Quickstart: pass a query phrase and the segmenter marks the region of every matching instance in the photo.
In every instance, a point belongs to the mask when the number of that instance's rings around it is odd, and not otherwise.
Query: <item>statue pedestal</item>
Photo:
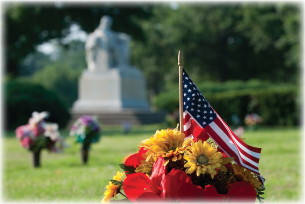
[[[134,125],[142,124],[163,123],[166,115],[166,112],[151,112],[149,105],[145,97],[145,81],[139,69],[127,67],[129,68],[111,69],[107,71],[102,71],[93,73],[86,70],[82,74],[79,80],[79,99],[75,102],[71,111],[72,115],[70,123],[74,122],[75,120],[83,115],[96,115],[102,124],[111,125],[116,125],[120,124],[124,121]]]
[[[149,105],[145,97],[145,81],[141,73],[138,69],[134,68],[117,68],[115,69],[110,69],[106,71],[98,72],[93,73],[86,70],[83,72],[79,80],[79,98],[74,104],[72,110],[73,113],[89,112],[96,111],[119,111],[125,109],[130,109],[143,110],[149,111]]]

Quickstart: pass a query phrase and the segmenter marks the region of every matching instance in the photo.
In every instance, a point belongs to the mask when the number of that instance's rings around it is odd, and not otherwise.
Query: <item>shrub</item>
[[[5,122],[5,129],[14,129],[18,126],[25,124],[27,124],[28,120],[31,116],[32,112],[36,111],[40,112],[47,111],[51,114],[47,121],[58,123],[59,127],[64,128],[70,118],[67,105],[61,97],[55,92],[47,89],[40,85],[35,84],[30,82],[18,80],[13,80],[4,82],[4,109],[5,114],[4,118]]]
[[[242,82],[238,81],[237,82],[215,83],[211,82],[198,85],[198,88],[216,111],[228,124],[232,124],[231,117],[234,114],[238,116],[242,121],[247,113],[256,113],[263,118],[262,124],[269,125],[288,125],[286,126],[298,125],[300,117],[298,100],[298,91],[295,86],[284,84],[274,85],[257,81]],[[171,113],[179,107],[178,94],[178,89],[159,94],[154,103],[157,109],[163,109],[170,113]]]

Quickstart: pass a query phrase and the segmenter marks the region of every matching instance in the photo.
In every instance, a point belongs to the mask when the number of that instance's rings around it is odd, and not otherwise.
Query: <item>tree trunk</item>
[[[81,156],[82,162],[83,164],[87,164],[89,153],[89,144],[83,143],[81,147]]]
[[[33,156],[33,167],[36,168],[40,167],[41,165],[40,166],[40,161],[41,149],[40,149],[36,151],[34,151],[32,152]]]

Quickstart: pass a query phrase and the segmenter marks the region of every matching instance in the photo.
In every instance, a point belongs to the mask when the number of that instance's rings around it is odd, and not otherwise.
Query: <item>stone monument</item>
[[[85,46],[88,69],[84,70],[79,80],[79,99],[73,104],[72,113],[74,115],[89,114],[95,114],[105,118],[116,117],[115,115],[126,115],[122,118],[117,120],[117,121],[121,120],[128,121],[128,115],[141,114],[151,114],[149,105],[146,99],[146,91],[145,80],[140,70],[130,65],[129,46],[130,36],[124,33],[119,33],[111,30],[112,20],[111,16],[103,16],[100,21],[100,25],[96,28],[94,32],[89,34]]]

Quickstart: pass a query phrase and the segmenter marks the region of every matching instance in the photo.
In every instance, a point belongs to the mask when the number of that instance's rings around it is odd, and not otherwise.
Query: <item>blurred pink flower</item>
[[[18,139],[22,139],[21,138],[26,136],[30,136],[32,133],[30,129],[29,125],[22,125],[24,126],[20,126],[16,129],[15,134],[16,132],[16,136]]]
[[[21,140],[21,144],[24,148],[29,149],[32,144],[33,146],[34,142],[35,141],[33,141],[28,137],[26,137]]]

